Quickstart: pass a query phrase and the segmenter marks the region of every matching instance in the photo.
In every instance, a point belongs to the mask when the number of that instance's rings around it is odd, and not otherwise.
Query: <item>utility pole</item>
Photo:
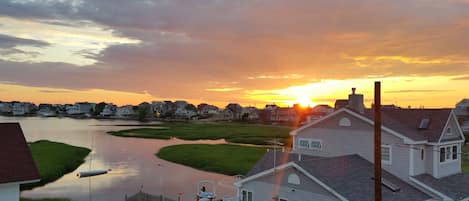
[[[375,81],[374,112],[374,171],[375,193],[375,201],[381,201],[382,199],[382,194],[381,185],[382,181],[381,174],[382,169],[381,166],[381,84],[378,80],[376,83]]]

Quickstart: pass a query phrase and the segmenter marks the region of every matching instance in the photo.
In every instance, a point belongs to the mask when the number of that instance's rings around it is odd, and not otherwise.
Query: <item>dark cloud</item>
[[[47,42],[36,40],[19,38],[7,35],[1,34],[0,35],[0,48],[6,48],[4,49],[11,48],[12,48],[19,45],[25,45],[30,46],[41,47],[49,45]]]
[[[71,91],[61,90],[39,90],[39,92],[46,93],[71,93]]]

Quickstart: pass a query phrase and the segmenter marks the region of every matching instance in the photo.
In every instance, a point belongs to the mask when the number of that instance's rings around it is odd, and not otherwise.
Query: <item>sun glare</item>
[[[310,97],[299,97],[296,101],[296,103],[300,104],[301,107],[312,107],[316,104],[313,102],[312,102]]]

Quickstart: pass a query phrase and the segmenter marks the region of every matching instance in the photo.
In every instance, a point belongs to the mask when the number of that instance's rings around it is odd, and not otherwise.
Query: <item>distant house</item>
[[[328,105],[316,105],[315,107],[311,108],[311,109],[308,113],[305,120],[306,123],[309,122],[319,119],[333,112],[334,112],[334,108],[333,108]]]
[[[456,104],[456,107],[454,111],[457,116],[460,117],[469,117],[469,99],[464,99],[462,100]]]
[[[69,105],[66,109],[67,114],[72,115],[80,115],[89,114],[94,110],[96,105],[95,103],[82,102],[78,102],[73,105]]]
[[[117,111],[117,106],[111,103],[107,104],[106,104],[103,109],[101,113],[100,111],[100,116],[108,117],[110,116],[114,116]]]
[[[246,120],[251,121],[260,119],[259,118],[259,112],[257,108],[253,107],[243,107],[241,113],[241,118],[242,120]]]
[[[270,121],[275,122],[294,122],[298,120],[299,116],[298,116],[296,111],[295,108],[291,107],[281,108],[282,107],[278,107],[270,111]]]
[[[19,123],[0,123],[0,196],[0,200],[5,201],[19,201],[20,192],[19,190],[20,184],[34,183],[40,181],[40,177],[37,169],[26,141]]]
[[[115,115],[119,117],[131,117],[136,115],[136,111],[135,111],[133,106],[131,105],[127,105],[119,107],[116,110],[116,111]]]
[[[311,122],[291,132],[292,140],[292,153],[277,161],[276,169],[273,165],[272,154],[264,156],[251,171],[246,178],[236,183],[238,187],[240,199],[265,200],[274,197],[280,200],[333,200],[354,200],[359,201],[372,200],[373,191],[373,149],[374,123],[372,110],[363,108],[363,102],[354,102],[349,100],[356,98],[353,91],[348,100],[349,105],[319,119]],[[387,108],[382,110],[382,142],[381,149],[382,153],[383,183],[383,200],[434,200],[457,201],[469,200],[469,174],[462,173],[461,165],[462,159],[462,147],[465,139],[454,112],[450,109],[413,109]],[[272,192],[274,177],[281,183]],[[363,100],[360,96],[357,100]]]
[[[36,107],[35,105],[31,103],[19,102],[14,102],[13,105],[12,110],[12,114],[15,116],[22,116],[24,115],[33,113],[35,111]]]
[[[225,108],[223,112],[224,119],[227,120],[240,120],[241,118],[242,106],[237,103],[229,103]]]
[[[39,115],[45,117],[52,117],[57,116],[57,108],[51,104],[39,104],[38,109],[39,109],[38,112]]]
[[[12,103],[8,102],[0,102],[0,114],[11,114],[12,112],[13,107]]]
[[[219,114],[219,108],[213,105],[211,105],[204,103],[202,103],[197,106],[197,113],[202,116],[205,117]]]

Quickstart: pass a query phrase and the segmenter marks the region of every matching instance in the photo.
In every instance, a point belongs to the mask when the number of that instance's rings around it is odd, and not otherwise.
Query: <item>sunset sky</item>
[[[469,0],[396,0],[392,1],[346,0],[340,1],[320,0],[91,0],[1,0],[0,5],[0,101],[13,100],[56,103],[68,103],[77,101],[110,102],[120,105],[156,100],[187,100],[195,104],[206,102],[222,106],[232,102],[261,107],[269,102],[286,106],[295,103],[312,104],[333,104],[335,99],[347,97],[352,87],[364,94],[368,106],[372,97],[374,81],[382,81],[384,103],[416,107],[452,107],[461,99],[469,96]]]

